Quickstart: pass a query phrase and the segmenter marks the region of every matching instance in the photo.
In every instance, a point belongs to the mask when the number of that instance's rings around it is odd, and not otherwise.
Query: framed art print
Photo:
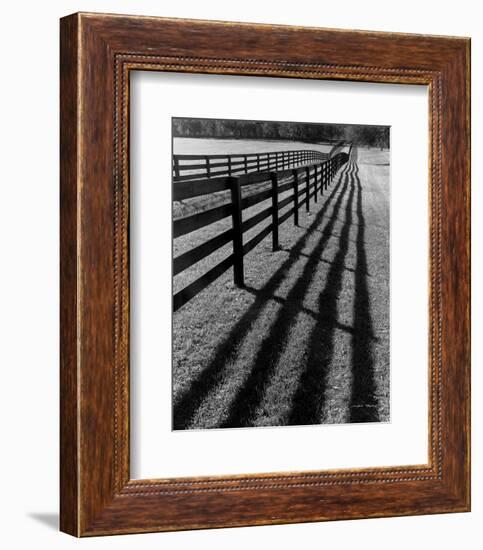
[[[96,14],[74,14],[61,20],[61,530],[79,536],[467,511],[469,504],[469,39]]]

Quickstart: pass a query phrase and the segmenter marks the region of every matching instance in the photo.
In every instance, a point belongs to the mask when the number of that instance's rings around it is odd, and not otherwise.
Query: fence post
[[[208,155],[206,158],[205,156],[206,167],[207,177],[210,178],[210,161]]]
[[[244,264],[243,260],[244,256],[243,251],[241,198],[241,194],[240,181],[238,177],[231,177],[230,184],[232,207],[232,220],[233,240],[234,272],[234,284],[239,287],[244,287]]]
[[[174,166],[175,178],[179,178],[179,159],[175,156],[173,154]]]
[[[309,200],[310,192],[309,188],[310,184],[310,168],[306,166],[306,211],[309,212]]]
[[[297,226],[299,225],[298,211],[299,207],[298,194],[298,174],[297,169],[292,170],[294,181],[293,180],[294,193],[294,225]]]
[[[322,197],[324,193],[324,167],[323,163],[320,163],[320,196]]]
[[[247,175],[248,171],[247,158],[247,155],[244,156],[245,174],[246,173]]]
[[[226,157],[228,158],[228,174],[230,177],[232,173],[231,156]]]
[[[260,172],[260,154],[257,154],[257,171]]]
[[[271,172],[270,177],[272,185],[272,245],[273,252],[279,249],[279,243],[278,220],[278,177],[276,172]]]
[[[317,167],[318,166],[314,165],[314,202],[317,203],[317,194],[318,190],[317,187],[318,183],[317,178],[318,180],[318,174]]]

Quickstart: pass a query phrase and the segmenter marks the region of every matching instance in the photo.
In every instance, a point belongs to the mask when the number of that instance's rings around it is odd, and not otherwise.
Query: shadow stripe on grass
[[[365,222],[362,205],[362,187],[358,173],[358,167],[355,176],[355,182],[358,192],[357,197],[356,210],[358,221],[358,227],[356,241],[356,262],[353,333],[352,338],[352,384],[351,399],[349,407],[350,411],[350,423],[379,422],[379,403],[376,393],[376,384],[374,374],[374,359],[372,345],[373,324],[368,286],[366,277],[367,267],[367,258],[365,246]]]

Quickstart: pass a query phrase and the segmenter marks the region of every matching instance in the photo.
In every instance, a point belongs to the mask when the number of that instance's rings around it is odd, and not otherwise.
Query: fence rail
[[[231,228],[223,231],[194,248],[173,259],[173,275],[177,275],[229,243],[233,242],[233,253],[173,296],[173,310],[175,311],[185,304],[230,268],[234,267],[234,282],[237,286],[244,287],[244,257],[268,236],[272,234],[272,250],[277,250],[279,246],[278,239],[278,227],[293,215],[294,225],[298,225],[299,209],[304,206],[309,211],[311,198],[316,202],[330,184],[339,169],[348,161],[350,154],[343,152],[323,160],[318,159],[309,165],[296,168],[247,173],[242,175],[190,181],[175,181],[173,188],[173,200],[180,200],[220,191],[230,191],[230,202],[203,212],[191,215],[173,221],[173,239],[187,234],[215,222],[231,216],[232,220]],[[271,205],[243,221],[243,210],[271,198]],[[271,218],[271,222],[247,242],[243,243],[243,234],[268,218]],[[242,198],[242,187],[266,182],[271,187]],[[280,216],[280,211],[292,203],[292,207]],[[281,199],[280,195],[291,190],[291,194]]]
[[[276,152],[258,153],[214,155],[173,155],[173,181],[178,183],[209,178],[218,178],[222,176],[231,176],[255,172],[278,171],[292,168],[305,164],[312,164],[316,162],[321,162],[329,158],[329,154],[313,150],[293,150]]]

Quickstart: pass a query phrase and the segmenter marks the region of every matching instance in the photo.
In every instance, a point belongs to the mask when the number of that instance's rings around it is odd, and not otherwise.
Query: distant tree
[[[219,119],[172,118],[172,131],[174,137],[213,138],[252,139],[278,139],[311,142],[326,142],[335,143],[343,141],[365,146],[389,148],[390,128],[386,126],[355,125],[345,124],[300,123],[269,121],[251,121]]]

